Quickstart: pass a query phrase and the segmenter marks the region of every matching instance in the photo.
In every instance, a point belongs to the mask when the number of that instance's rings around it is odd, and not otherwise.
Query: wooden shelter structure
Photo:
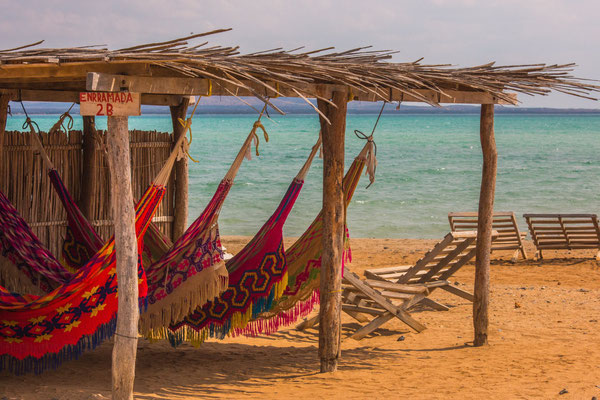
[[[322,372],[335,370],[340,356],[341,273],[345,221],[342,190],[347,101],[421,102],[436,106],[446,103],[481,104],[480,136],[483,153],[483,167],[478,220],[474,313],[475,346],[487,343],[489,267],[497,155],[494,137],[494,104],[517,104],[516,94],[544,95],[553,90],[590,99],[600,88],[569,74],[575,64],[496,66],[492,63],[468,68],[457,68],[450,65],[423,65],[419,61],[404,63],[388,62],[394,52],[357,48],[341,52],[329,48],[312,51],[278,49],[240,55],[237,47],[211,46],[206,42],[190,45],[188,41],[227,30],[218,30],[165,42],[139,45],[117,50],[95,47],[43,49],[39,43],[0,51],[0,155],[4,154],[6,113],[9,101],[38,101],[79,102],[81,92],[141,93],[141,103],[169,106],[174,121],[186,115],[190,96],[254,96],[282,112],[268,100],[274,97],[302,97],[318,113],[322,127],[324,162],[323,189],[323,208],[324,214],[319,351]],[[127,398],[132,389],[137,331],[137,288],[135,235],[133,231],[133,207],[129,137],[127,116],[108,116],[108,156],[112,170],[111,179],[113,216],[117,243],[117,273],[119,277],[119,310],[113,364],[113,389],[117,398]],[[95,200],[89,185],[96,159],[92,134],[94,117],[85,117],[82,144],[80,203],[85,211],[91,209]],[[176,165],[172,230],[174,239],[184,231],[187,217],[187,160],[182,160]],[[174,122],[173,127],[174,141],[182,134],[182,129]],[[317,98],[317,106],[308,101]]]

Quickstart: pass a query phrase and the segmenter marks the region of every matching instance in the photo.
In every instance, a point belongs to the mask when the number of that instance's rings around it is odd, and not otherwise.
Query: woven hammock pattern
[[[0,191],[0,254],[8,259],[24,274],[31,280],[32,284],[41,288],[43,292],[48,292],[57,286],[68,281],[73,276],[60,263],[43,245],[31,230],[15,208],[4,194]]]
[[[18,374],[30,372],[40,373],[49,368],[55,368],[64,361],[79,357],[84,351],[92,349],[114,334],[116,324],[117,298],[116,258],[113,236],[71,280],[46,295],[39,297],[23,297],[11,305],[5,304],[0,305],[0,369],[7,369]],[[140,248],[144,234],[165,192],[164,187],[152,184],[136,206],[136,234]],[[143,268],[138,267],[140,300],[145,298],[147,286]]]
[[[228,274],[224,262],[217,222],[221,207],[233,184],[231,180],[224,179],[220,184],[208,205],[198,218],[191,224],[182,237],[178,239],[168,252],[156,262],[147,268],[148,284],[149,290],[148,301],[149,305],[147,310],[141,317],[140,328],[142,334],[151,336],[153,331],[162,330],[168,327],[171,323],[180,321],[198,307],[213,299],[226,289],[228,284]]]
[[[56,169],[51,169],[48,173],[51,182],[66,212],[68,224],[62,250],[62,260],[65,266],[75,272],[84,265],[102,247],[103,242],[90,223],[85,217],[77,206],[64,184]]]
[[[255,336],[261,334],[269,334],[277,331],[280,327],[289,325],[295,322],[300,318],[307,316],[319,302],[320,273],[322,249],[322,212],[320,212],[313,222],[294,244],[286,250],[286,254],[288,270],[288,283],[281,297],[273,302],[272,307],[261,314],[244,329],[237,330],[233,334],[240,335]],[[343,180],[343,184],[345,207],[347,208],[358,184],[366,161],[361,157],[357,157],[349,168]],[[346,228],[346,238],[343,257],[343,263],[351,261],[351,252],[349,244],[349,234]]]
[[[243,329],[258,315],[271,307],[273,301],[279,298],[287,285],[287,265],[283,245],[283,226],[296,200],[304,182],[295,179],[289,187],[277,209],[250,242],[233,258],[226,263],[229,274],[229,285],[221,295],[199,308],[179,322],[171,325],[168,330],[153,332],[155,338],[168,338],[174,346],[186,340],[197,346],[209,337],[223,338],[233,330]]]

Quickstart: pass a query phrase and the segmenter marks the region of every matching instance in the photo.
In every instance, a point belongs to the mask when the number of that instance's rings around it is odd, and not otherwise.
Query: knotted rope
[[[195,105],[189,118],[185,120],[181,118],[177,118],[179,122],[183,128],[183,132],[181,133],[185,138],[181,143],[177,156],[176,160],[179,161],[187,155],[188,158],[194,162],[198,163],[199,161],[195,159],[190,155],[189,150],[191,144],[193,139],[191,126],[192,124],[192,119],[199,103],[198,100]],[[209,84],[209,91],[213,90],[212,89],[212,85]],[[188,142],[187,135],[188,130],[189,132],[189,140]]]
[[[49,135],[58,132],[64,132],[66,133],[72,129],[74,122],[70,112],[75,104],[74,102],[69,109],[59,117],[58,121],[55,123],[49,131]],[[67,121],[66,126],[65,125],[65,120]]]
[[[244,158],[251,160],[251,150],[252,142],[254,142],[256,150],[256,156],[259,156],[258,145],[259,147],[259,140],[256,132],[259,127],[263,131],[265,140],[267,143],[269,140],[269,136],[261,122],[261,118],[266,111],[267,104],[266,102],[257,120],[253,125],[253,127],[233,162],[224,178],[224,179],[233,181],[241,165]]]
[[[369,141],[366,147],[366,171],[365,175],[369,175],[370,184],[365,188],[369,188],[375,181],[375,175],[376,169],[378,164],[376,156],[377,152],[377,146],[373,138],[375,131],[385,106],[388,103],[384,101],[374,126],[371,134],[368,136],[359,130],[354,130],[355,135],[360,139]]]
[[[270,140],[267,132],[265,128],[261,122],[259,121],[262,116],[262,111],[258,120],[254,123],[250,134],[254,143],[255,149],[255,155],[259,157],[259,138],[256,132],[259,127],[263,132],[266,143]],[[246,147],[245,158],[252,161],[251,149],[251,145]]]
[[[31,134],[31,139],[34,143],[37,148],[38,148],[38,152],[42,158],[45,164],[48,169],[54,169],[54,167],[43,147],[41,140],[41,133],[38,124],[30,118],[28,114],[22,101],[21,100],[21,105],[25,115],[26,119],[21,128],[25,130],[28,129]]]

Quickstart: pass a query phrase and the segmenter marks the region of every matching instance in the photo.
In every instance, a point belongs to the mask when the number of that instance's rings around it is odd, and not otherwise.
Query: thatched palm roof
[[[571,73],[575,64],[549,65],[544,64],[497,66],[493,63],[467,68],[458,68],[448,64],[440,65],[420,64],[421,60],[403,63],[388,62],[395,52],[371,50],[365,47],[336,52],[332,47],[313,51],[276,49],[248,54],[240,54],[238,47],[211,46],[206,42],[195,44],[190,41],[227,30],[217,30],[159,43],[146,44],[115,50],[94,46],[71,48],[37,48],[42,42],[0,51],[0,88],[42,88],[80,90],[86,73],[104,66],[112,66],[117,73],[131,74],[130,69],[140,64],[150,67],[135,74],[149,76],[206,78],[231,92],[232,87],[243,89],[264,99],[267,92],[277,95],[295,94],[301,97],[326,98],[317,88],[321,85],[343,85],[353,91],[370,94],[372,100],[391,100],[392,90],[437,106],[439,98],[424,95],[423,90],[449,96],[451,91],[487,93],[504,102],[514,103],[515,99],[510,92],[532,95],[546,95],[552,90],[594,100],[600,89],[594,82],[574,77]],[[54,66],[54,71],[76,65],[81,76],[47,72],[38,76],[31,67],[44,65]],[[257,90],[257,86],[265,88],[263,92]]]

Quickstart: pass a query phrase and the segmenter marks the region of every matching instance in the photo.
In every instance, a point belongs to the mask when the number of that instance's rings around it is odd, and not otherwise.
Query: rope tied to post
[[[187,156],[191,161],[198,163],[199,161],[195,159],[190,155],[189,151],[193,138],[191,126],[192,124],[192,119],[199,103],[199,99],[195,105],[189,118],[186,119],[178,118],[179,123],[183,128],[182,135],[186,137],[181,143],[176,159],[178,161],[182,159]],[[188,142],[187,135],[188,130],[189,132],[189,140]]]

